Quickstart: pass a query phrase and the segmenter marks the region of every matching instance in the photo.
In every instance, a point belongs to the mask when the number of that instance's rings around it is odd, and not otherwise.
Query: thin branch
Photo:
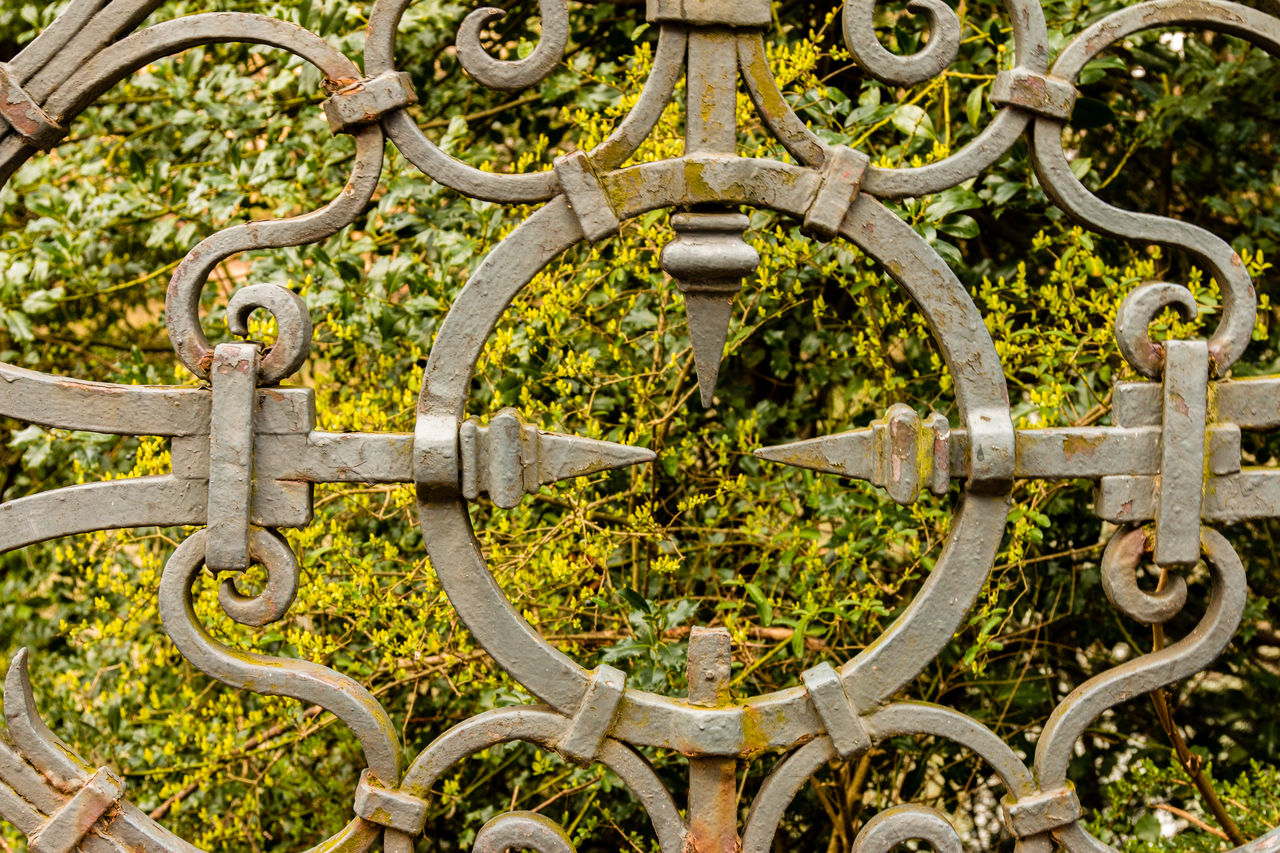
[[[1197,827],[1224,840],[1230,840],[1227,834],[1221,830],[1206,823],[1194,815],[1184,810],[1168,804],[1162,803],[1152,804],[1152,808],[1160,809],[1186,820]]]
[[[1248,840],[1243,835],[1218,796],[1211,782],[1204,773],[1202,757],[1190,751],[1182,734],[1175,722],[1164,689],[1156,689],[1151,695],[1160,724],[1173,745],[1176,758],[1183,769],[1192,780],[1209,810],[1225,832],[1225,836],[1234,846],[1243,846]],[[1162,625],[1153,625],[1153,650],[1158,651],[1164,647],[1164,634]],[[1168,573],[1163,570],[1157,589],[1165,585]]]

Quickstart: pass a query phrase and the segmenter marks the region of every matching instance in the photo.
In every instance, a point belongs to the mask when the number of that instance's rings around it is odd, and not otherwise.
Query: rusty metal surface
[[[360,738],[367,766],[353,797],[353,822],[312,850],[410,852],[422,830],[434,782],[466,756],[514,739],[612,769],[647,810],[663,853],[766,853],[788,805],[815,771],[904,734],[947,738],[978,754],[1007,788],[1000,812],[1021,853],[1108,849],[1088,833],[1066,769],[1080,735],[1114,704],[1204,670],[1234,636],[1245,604],[1244,567],[1214,524],[1280,515],[1280,471],[1243,466],[1240,431],[1280,427],[1280,378],[1222,379],[1247,346],[1257,309],[1252,282],[1227,243],[1190,224],[1116,209],[1094,196],[1073,176],[1061,141],[1084,63],[1135,31],[1173,23],[1218,30],[1280,54],[1280,19],[1225,0],[1145,0],[1080,31],[1051,64],[1045,22],[1035,0],[1005,0],[1015,42],[1014,67],[998,74],[989,97],[1000,110],[975,140],[936,164],[903,168],[872,165],[866,153],[820,139],[783,99],[763,48],[772,10],[763,0],[649,0],[647,18],[660,30],[651,75],[633,109],[595,150],[561,156],[549,172],[492,174],[453,158],[431,142],[406,110],[417,98],[395,61],[396,29],[411,0],[375,0],[362,65],[297,25],[247,13],[198,14],[135,31],[160,0],[76,0],[0,72],[0,181],[59,140],[110,85],[159,58],[199,45],[239,41],[276,46],[313,63],[324,75],[330,128],[356,139],[349,183],[329,204],[297,218],[235,225],[193,246],[171,277],[166,316],[176,358],[210,387],[137,387],[68,380],[0,363],[0,415],[54,428],[171,437],[171,474],[83,485],[0,504],[0,552],[73,533],[120,527],[202,525],[169,558],[159,590],[162,626],[191,665],[236,688],[298,698],[331,711]],[[688,697],[659,696],[627,686],[625,673],[605,665],[588,671],[547,642],[506,600],[477,545],[466,504],[482,498],[509,508],[550,482],[654,460],[650,450],[537,430],[507,409],[484,424],[465,416],[472,375],[485,342],[513,299],[555,258],[578,243],[611,239],[626,219],[667,208],[675,235],[660,259],[686,301],[702,402],[711,407],[733,299],[761,260],[745,239],[744,205],[788,214],[819,239],[846,239],[883,267],[919,307],[954,378],[959,421],[895,405],[868,428],[758,450],[761,459],[868,481],[902,503],[964,483],[946,545],[921,591],[881,638],[850,660],[823,663],[803,673],[799,687],[741,700],[728,695],[728,633],[695,627],[689,642]],[[1118,350],[1147,381],[1116,386],[1113,426],[1015,431],[1001,362],[978,309],[945,262],[880,200],[925,196],[975,177],[1026,134],[1042,187],[1067,214],[1095,231],[1187,249],[1222,285],[1223,315],[1209,339],[1153,343],[1146,327],[1166,307],[1194,317],[1195,303],[1179,283],[1147,282],[1133,289],[1114,321]],[[226,303],[229,331],[246,338],[248,314],[261,307],[275,317],[280,337],[267,351],[250,342],[211,345],[200,318],[201,295],[215,265],[240,252],[318,242],[351,223],[378,189],[387,140],[430,179],[474,198],[512,204],[543,203],[486,258],[444,317],[425,368],[413,434],[318,432],[312,391],[281,386],[308,358],[313,325],[300,298],[279,286],[249,285]],[[493,658],[546,705],[496,709],[454,726],[413,759],[403,755],[395,727],[375,697],[348,676],[312,663],[247,654],[214,640],[192,612],[191,583],[203,568],[225,573],[218,599],[231,619],[260,627],[285,616],[299,588],[298,562],[278,530],[310,524],[314,484],[342,482],[415,484],[425,547],[458,615]],[[984,586],[1002,537],[1013,478],[1098,480],[1097,515],[1121,524],[1103,557],[1102,586],[1115,608],[1143,624],[1163,624],[1184,609],[1188,587],[1177,570],[1205,561],[1213,583],[1209,607],[1194,630],[1178,642],[1094,676],[1053,709],[1029,765],[982,724],[953,710],[894,698],[949,642]],[[196,851],[137,810],[113,772],[87,764],[42,723],[32,701],[25,651],[12,660],[4,688],[6,731],[0,731],[0,814],[28,835],[32,851]],[[874,0],[845,0],[844,33],[851,54],[876,79],[904,85],[936,78],[956,57],[961,23],[942,0],[912,0],[931,32],[918,54],[895,57],[875,39]],[[480,31],[504,12],[477,8],[456,34],[459,62],[479,84],[510,92],[537,84],[564,58],[572,23],[566,0],[539,0],[542,38],[525,59],[497,60],[482,48]],[[942,813],[908,803],[868,821],[853,844],[858,853],[878,853],[910,840],[957,852],[962,841]],[[478,832],[473,850],[573,853],[565,831],[538,813],[505,812]],[[687,145],[681,157],[624,168],[672,98],[680,77],[687,78]],[[798,165],[737,156],[736,103],[738,83]],[[690,792],[685,816],[636,747],[657,747],[689,756]],[[738,762],[766,751],[784,752],[738,822]],[[1169,581],[1155,594],[1140,589],[1136,574],[1149,552]],[[267,568],[265,588],[246,597],[234,580],[253,561]],[[1280,848],[1280,830],[1241,849]]]

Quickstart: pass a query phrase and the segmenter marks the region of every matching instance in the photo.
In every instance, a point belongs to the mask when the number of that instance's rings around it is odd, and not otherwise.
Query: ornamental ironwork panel
[[[1202,671],[1224,650],[1241,620],[1247,589],[1241,560],[1215,525],[1280,515],[1280,469],[1242,465],[1241,431],[1280,427],[1280,377],[1226,379],[1251,338],[1257,301],[1248,272],[1227,243],[1190,224],[1118,209],[1100,200],[1073,175],[1062,140],[1084,64],[1132,33],[1172,24],[1216,30],[1280,53],[1280,19],[1226,0],[1147,0],[1090,25],[1051,59],[1043,13],[1036,0],[1004,0],[1016,60],[990,87],[996,116],[974,141],[937,163],[900,169],[874,165],[863,151],[822,140],[790,108],[769,68],[764,42],[773,19],[769,0],[649,0],[645,14],[659,32],[652,73],[632,111],[597,148],[561,156],[549,172],[498,175],[462,163],[432,143],[408,113],[416,93],[394,61],[397,26],[411,0],[375,0],[361,66],[313,33],[287,22],[245,13],[198,14],[137,30],[161,0],[72,0],[63,15],[0,71],[0,181],[65,137],[74,119],[117,81],[156,60],[194,46],[232,41],[272,45],[304,58],[324,74],[329,125],[356,140],[349,184],[331,203],[303,217],[233,226],[195,245],[172,274],[165,315],[176,358],[206,385],[141,387],[76,381],[0,363],[0,415],[47,427],[172,439],[172,472],[55,490],[0,505],[0,552],[85,531],[150,526],[199,526],[168,559],[158,591],[162,626],[191,665],[235,688],[311,702],[332,713],[359,738],[367,766],[353,795],[354,819],[313,851],[411,851],[423,829],[430,787],[463,758],[515,739],[614,771],[644,807],[663,853],[767,852],[786,807],[814,772],[898,735],[934,735],[973,750],[1004,783],[1003,821],[1021,851],[1109,849],[1088,832],[1066,770],[1076,741],[1111,706]],[[629,217],[668,208],[674,234],[660,261],[685,298],[702,401],[711,403],[735,294],[759,263],[741,206],[785,213],[819,240],[845,239],[881,265],[920,308],[953,378],[959,422],[895,405],[868,428],[760,449],[762,459],[868,481],[904,504],[962,483],[945,549],[921,590],[881,638],[851,659],[813,666],[793,689],[742,699],[729,697],[730,639],[723,629],[694,629],[689,642],[687,699],[636,690],[616,667],[584,668],[551,645],[505,600],[474,537],[467,503],[483,497],[507,509],[548,483],[654,460],[651,450],[539,430],[508,408],[484,423],[465,416],[470,382],[483,346],[510,303],[543,268],[576,244],[609,240]],[[1209,339],[1151,341],[1147,326],[1167,307],[1194,318],[1197,304],[1182,284],[1152,281],[1134,288],[1114,319],[1117,348],[1146,380],[1115,386],[1113,426],[1015,430],[1001,361],[978,308],[942,257],[883,202],[939,192],[980,174],[1025,135],[1041,186],[1080,225],[1118,238],[1183,248],[1220,284],[1222,315]],[[387,139],[430,179],[477,200],[541,206],[492,251],[446,313],[424,369],[413,434],[337,433],[318,430],[312,390],[282,385],[307,360],[313,327],[303,300],[282,286],[255,284],[236,291],[225,307],[231,333],[246,338],[249,314],[265,308],[280,331],[270,349],[250,340],[211,345],[198,314],[210,271],[235,253],[321,241],[352,222],[378,187]],[[205,569],[226,574],[219,601],[234,621],[260,627],[285,616],[299,587],[299,562],[278,530],[310,524],[314,483],[413,483],[426,550],[457,614],[499,665],[543,703],[485,712],[443,733],[418,756],[406,756],[387,712],[364,686],[329,667],[229,649],[205,630],[192,608],[192,582]],[[1029,765],[987,727],[951,708],[893,698],[952,640],[993,569],[1015,478],[1096,479],[1096,515],[1119,526],[1102,559],[1103,586],[1114,607],[1145,625],[1168,622],[1188,600],[1182,571],[1204,560],[1212,579],[1210,603],[1195,629],[1174,644],[1120,664],[1080,684],[1048,716]],[[32,701],[26,652],[12,659],[3,691],[7,734],[0,742],[0,813],[29,837],[31,851],[195,851],[132,805],[117,774],[86,762],[44,725]],[[868,75],[905,86],[939,76],[958,54],[958,16],[942,0],[917,0],[931,34],[919,53],[895,56],[876,41],[873,0],[845,0],[843,24],[846,45]],[[541,40],[525,59],[497,60],[482,48],[480,32],[500,11],[473,11],[457,33],[458,61],[483,86],[514,92],[540,82],[563,59],[571,24],[566,0],[540,0]],[[907,804],[886,810],[864,825],[853,848],[870,853],[918,839],[941,851],[959,851],[961,838],[940,811]],[[572,851],[565,830],[539,813],[504,812],[481,829],[474,851]],[[683,156],[624,167],[655,126],[684,76],[687,141]],[[794,163],[738,156],[735,106],[739,83]],[[689,757],[688,809],[681,809],[636,748],[653,746]],[[771,752],[781,755],[740,823],[735,786],[740,758]],[[232,580],[254,562],[266,568],[262,593],[244,597]],[[1141,590],[1136,573],[1144,560],[1171,573],[1159,592]]]

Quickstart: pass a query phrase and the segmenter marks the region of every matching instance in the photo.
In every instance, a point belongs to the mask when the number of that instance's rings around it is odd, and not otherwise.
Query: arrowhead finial
[[[760,254],[742,239],[750,220],[743,214],[726,212],[692,212],[672,215],[671,223],[679,236],[663,249],[661,260],[664,270],[672,276],[684,297],[701,399],[705,408],[712,405],[729,324],[733,311],[732,297],[741,289],[742,280],[756,270]]]
[[[501,508],[510,509],[518,505],[525,494],[535,494],[542,485],[655,460],[656,454],[648,449],[599,440],[545,432],[525,423],[517,410],[508,407],[495,415],[485,427],[473,418],[462,423],[459,430],[461,490],[464,497],[474,499],[484,492]]]
[[[946,417],[936,412],[923,419],[905,404],[892,405],[883,419],[875,421],[869,427],[755,450],[756,458],[867,481],[885,488],[896,502],[904,505],[913,502],[923,487],[939,495],[946,494],[950,477],[949,447],[952,435]]]
[[[690,289],[683,291],[701,401],[705,409],[713,405],[714,394],[730,321],[733,311],[733,291]]]

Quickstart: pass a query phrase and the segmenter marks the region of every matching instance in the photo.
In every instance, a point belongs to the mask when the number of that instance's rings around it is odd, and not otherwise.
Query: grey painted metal
[[[1006,0],[1015,60],[992,84],[995,117],[968,146],[929,166],[889,168],[808,128],[780,92],[763,44],[773,11],[765,0],[648,0],[646,14],[659,31],[652,73],[633,109],[595,150],[562,155],[549,172],[491,174],[443,153],[408,113],[417,96],[395,60],[396,29],[411,0],[374,0],[363,68],[316,35],[286,22],[244,13],[198,14],[135,31],[160,0],[72,0],[61,16],[0,71],[0,180],[62,139],[78,115],[116,82],[162,57],[199,45],[236,41],[274,46],[308,60],[323,73],[329,126],[356,139],[349,183],[327,206],[296,218],[235,225],[192,247],[171,278],[166,317],[176,357],[209,387],[136,387],[70,380],[0,363],[0,414],[47,427],[171,438],[171,474],[82,485],[0,504],[0,552],[77,532],[149,525],[203,527],[180,545],[164,569],[159,594],[162,625],[186,659],[212,677],[244,690],[295,697],[330,710],[359,737],[368,765],[353,796],[354,819],[311,850],[412,852],[441,775],[474,753],[513,739],[613,770],[648,812],[662,853],[767,853],[789,803],[818,769],[903,736],[945,737],[977,754],[1007,788],[999,809],[1020,853],[1108,850],[1088,832],[1065,770],[1083,732],[1114,704],[1204,670],[1233,637],[1245,604],[1244,567],[1214,524],[1280,515],[1280,471],[1242,465],[1241,431],[1280,427],[1280,377],[1223,378],[1247,346],[1257,305],[1249,277],[1227,243],[1187,223],[1119,210],[1095,198],[1071,173],[1061,138],[1084,64],[1116,41],[1145,28],[1174,24],[1216,29],[1280,54],[1280,19],[1225,0],[1147,0],[1092,24],[1064,47],[1051,67],[1044,16],[1034,0]],[[752,698],[730,694],[731,645],[726,630],[694,628],[689,641],[687,697],[639,692],[612,666],[587,670],[547,642],[504,598],[473,535],[467,502],[485,499],[508,509],[551,482],[655,459],[652,451],[537,430],[508,409],[483,424],[465,414],[473,371],[486,341],[508,307],[546,265],[579,242],[613,239],[624,221],[657,209],[673,211],[662,264],[685,297],[703,405],[711,406],[735,298],[759,264],[742,206],[785,213],[819,239],[846,239],[883,267],[920,309],[954,380],[959,421],[895,406],[868,427],[759,450],[761,459],[864,480],[903,504],[961,481],[954,520],[936,567],[899,619],[852,660],[816,665],[791,689]],[[977,176],[1026,133],[1046,193],[1081,224],[1126,239],[1180,245],[1206,265],[1223,288],[1223,316],[1209,340],[1152,342],[1146,328],[1168,306],[1194,317],[1190,291],[1176,283],[1146,282],[1133,289],[1114,321],[1118,350],[1149,381],[1116,385],[1112,426],[1015,430],[1001,364],[976,305],[939,255],[880,201],[928,195]],[[424,371],[414,432],[397,434],[319,432],[311,390],[279,386],[306,363],[313,330],[304,302],[284,287],[251,284],[226,303],[228,330],[244,339],[254,310],[268,310],[280,331],[270,347],[247,341],[213,346],[200,323],[200,301],[211,270],[235,253],[320,241],[356,220],[377,189],[388,139],[430,179],[479,200],[541,205],[485,259],[444,317]],[[247,654],[212,639],[193,613],[190,586],[205,566],[223,576],[218,601],[234,621],[261,627],[285,616],[299,589],[298,561],[278,530],[311,523],[313,484],[341,482],[415,484],[425,547],[457,613],[494,660],[547,705],[498,708],[450,728],[405,766],[394,724],[373,696],[347,675],[311,663]],[[1097,515],[1121,524],[1102,558],[1103,589],[1118,611],[1144,624],[1163,624],[1185,608],[1189,588],[1177,569],[1206,561],[1213,587],[1201,622],[1182,640],[1094,676],[1051,711],[1030,766],[983,724],[948,708],[898,700],[898,695],[951,640],[985,584],[1001,540],[1014,478],[1088,478],[1098,481]],[[0,742],[0,813],[27,834],[32,851],[196,851],[133,807],[116,776],[86,763],[42,724],[32,701],[24,651],[9,665]],[[917,55],[894,57],[875,38],[873,0],[845,0],[845,41],[868,74],[900,85],[935,78],[955,59],[960,21],[942,0],[914,0],[931,36]],[[502,10],[474,10],[456,35],[460,64],[480,84],[511,92],[541,82],[565,56],[572,24],[566,0],[540,0],[541,38],[529,57],[504,61],[485,52],[479,34]],[[944,814],[906,803],[868,821],[853,847],[874,853],[914,840],[955,852],[961,841]],[[572,840],[546,816],[508,811],[477,833],[476,852],[573,853]],[[681,75],[687,79],[685,154],[669,160],[625,167],[672,99]],[[736,96],[739,78],[760,117],[797,164],[738,156]],[[691,783],[686,817],[636,747],[669,749],[689,756]],[[783,752],[739,822],[739,761],[768,752]],[[1148,553],[1170,572],[1159,592],[1141,590],[1136,573]],[[246,597],[234,582],[253,560],[268,570],[264,589]],[[1280,829],[1243,849],[1266,851],[1280,847]]]

